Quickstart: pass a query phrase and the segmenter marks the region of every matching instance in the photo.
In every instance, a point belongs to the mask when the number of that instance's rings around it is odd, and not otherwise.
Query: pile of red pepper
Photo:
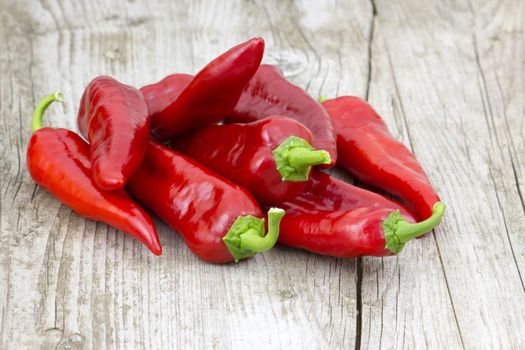
[[[138,239],[156,255],[161,255],[162,249],[153,221],[143,207],[154,213],[181,234],[191,251],[203,260],[214,263],[236,261],[271,249],[276,242],[320,254],[339,257],[382,256],[398,253],[408,241],[429,231],[439,224],[445,209],[415,156],[391,135],[383,121],[367,102],[355,97],[345,96],[319,103],[299,87],[287,81],[277,66],[261,65],[265,41],[254,38],[227,51],[212,61],[196,75],[173,74],[154,84],[137,89],[105,76],[97,77],[89,83],[81,99],[77,120],[81,136],[71,130],[42,127],[43,113],[53,101],[63,101],[58,91],[42,99],[33,113],[33,132],[27,151],[27,165],[32,179],[80,215],[104,222]],[[336,179],[321,170],[337,164],[360,181],[397,196],[403,204]]]

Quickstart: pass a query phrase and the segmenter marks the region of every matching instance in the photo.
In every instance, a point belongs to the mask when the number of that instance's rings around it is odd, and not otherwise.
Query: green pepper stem
[[[418,223],[410,223],[403,220],[398,223],[398,236],[401,241],[405,243],[412,239],[420,236],[432,230],[440,222],[444,212],[445,208],[444,204],[441,202],[437,202],[434,206],[432,215],[427,219]]]
[[[32,133],[42,128],[43,115],[48,106],[53,102],[57,101],[59,102],[63,102],[63,95],[60,91],[56,91],[42,98],[35,108],[32,118]]]
[[[268,212],[268,233],[263,237],[256,231],[252,229],[240,235],[240,248],[243,249],[250,250],[256,253],[268,251],[274,246],[277,241],[279,234],[279,225],[281,220],[285,213],[284,210],[277,208],[271,208]]]
[[[291,136],[286,139],[277,147],[272,152],[275,158],[276,170],[280,173],[282,181],[291,181],[298,182],[307,180],[312,166],[322,164],[331,164],[331,159],[329,153],[323,150],[316,150],[304,139],[295,136]]]
[[[418,223],[409,223],[403,218],[398,210],[391,213],[383,222],[383,227],[386,243],[385,248],[389,249],[394,255],[401,251],[406,243],[412,239],[421,236],[434,228],[441,222],[445,209],[444,203],[440,202],[436,202],[433,207],[432,216],[427,219]]]
[[[308,167],[313,165],[328,164],[331,162],[330,155],[327,151],[321,150],[312,150],[304,148],[294,148],[287,152],[286,156],[288,160],[290,165],[296,168]]]
[[[229,230],[223,238],[224,242],[236,263],[243,258],[254,256],[255,254],[269,250],[276,244],[279,233],[279,225],[281,220],[285,213],[283,209],[273,208],[268,211],[268,232],[265,236],[264,220],[250,215],[244,216],[239,216],[232,225]]]

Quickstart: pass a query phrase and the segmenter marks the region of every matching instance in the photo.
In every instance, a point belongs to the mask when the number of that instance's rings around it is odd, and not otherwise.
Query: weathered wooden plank
[[[82,219],[33,184],[26,172],[24,154],[29,135],[31,109],[41,96],[59,87],[64,92],[66,101],[63,106],[52,106],[46,116],[46,124],[76,129],[74,117],[83,88],[93,76],[108,73],[127,83],[140,85],[154,81],[174,71],[195,71],[212,57],[236,43],[253,35],[261,35],[267,39],[268,61],[277,61],[291,78],[315,92],[344,84],[338,77],[352,75],[362,86],[366,80],[362,73],[366,57],[358,52],[331,52],[337,41],[327,41],[327,49],[318,45],[325,35],[338,33],[328,14],[321,22],[315,15],[322,9],[307,2],[280,4],[220,1],[214,2],[64,2],[46,1],[36,4],[23,1],[4,6],[0,36],[2,147],[2,179],[0,272],[1,348],[114,348],[237,347],[258,345],[264,347],[352,347],[355,342],[355,311],[356,287],[355,260],[337,260],[281,248],[239,265],[213,266],[201,262],[188,252],[181,240],[159,222],[159,233],[165,249],[162,258],[152,257],[141,245],[104,225]],[[344,47],[365,47],[360,11],[363,4],[329,3],[342,27],[351,38]],[[340,62],[351,62],[351,70]]]
[[[363,258],[362,283],[362,332],[360,339],[363,348],[424,348],[447,349],[459,348],[463,345],[455,318],[454,309],[449,296],[447,281],[442,269],[439,249],[430,233],[423,239],[410,242],[398,257],[378,259]],[[386,45],[383,30],[380,8],[376,8],[377,12],[374,27],[374,32],[371,38],[370,63],[370,83],[368,91],[364,91],[363,96],[368,98],[373,105],[385,119],[394,135],[408,146],[413,148],[412,127],[406,120],[404,101],[397,91],[395,76],[397,69],[384,53]],[[423,147],[430,152],[435,152],[434,145],[427,143]],[[435,166],[433,161],[425,169]],[[434,172],[430,171],[432,181]]]
[[[482,97],[486,117],[490,116],[492,124],[490,132],[494,137],[498,146],[496,151],[489,150],[489,163],[491,170],[491,176],[496,192],[497,205],[504,222],[504,226],[524,291],[525,265],[525,204],[524,200],[525,144],[525,75],[524,67],[525,45],[524,25],[525,5],[521,2],[517,4],[505,3],[503,7],[496,2],[488,2],[480,7],[469,6],[474,24],[472,41],[473,42],[478,70],[481,80],[478,85],[483,89]]]
[[[523,6],[511,1],[501,4],[497,2],[476,3],[477,13],[467,3],[406,1],[402,2],[376,1],[378,16],[376,23],[378,35],[377,49],[373,51],[373,65],[370,95],[372,102],[393,125],[400,125],[407,130],[405,141],[415,152],[448,205],[446,219],[433,235],[410,245],[400,258],[410,280],[401,279],[397,292],[406,297],[404,314],[410,321],[390,316],[378,307],[363,319],[363,327],[369,321],[371,325],[362,336],[362,340],[372,331],[371,342],[362,344],[378,346],[449,348],[453,345],[471,348],[521,348],[525,344],[524,293],[522,280],[524,216],[520,202],[519,184],[517,158],[524,158],[510,146],[522,150],[522,142],[518,146],[510,134],[518,137],[522,133],[523,107]],[[507,107],[500,96],[512,88],[517,90],[511,124],[518,130],[508,131]],[[405,328],[400,342],[398,332],[386,337],[376,337],[386,325]],[[417,265],[418,255],[423,256],[427,264],[425,269]],[[392,305],[388,298],[377,298],[379,305]],[[504,89],[496,84],[497,75],[505,85]],[[483,60],[492,68],[484,72]],[[374,291],[374,283],[370,280],[369,287]],[[488,82],[488,73],[494,79]],[[406,342],[405,333],[411,341]]]

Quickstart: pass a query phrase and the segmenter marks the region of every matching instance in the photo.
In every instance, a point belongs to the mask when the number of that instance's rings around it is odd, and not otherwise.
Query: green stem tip
[[[331,159],[329,153],[323,150],[316,150],[305,140],[295,136],[290,136],[285,140],[276,148],[272,152],[275,158],[276,167],[280,174],[283,181],[291,181],[295,182],[307,180],[311,167],[315,165],[326,164],[331,164]]]
[[[32,118],[32,133],[42,128],[43,115],[48,106],[53,102],[57,101],[59,102],[63,102],[63,95],[60,91],[56,91],[42,98],[35,108]]]
[[[327,98],[321,95],[321,96],[318,97],[318,102],[321,103],[322,103],[327,100]]]
[[[440,223],[445,210],[445,204],[441,202],[436,202],[433,207],[432,214],[429,218],[418,223],[409,223],[403,218],[398,210],[391,213],[383,222],[383,228],[386,245],[385,248],[396,254],[400,252],[408,241],[412,239],[420,236],[430,231]]]
[[[269,250],[276,244],[279,234],[279,227],[281,219],[285,215],[285,211],[279,208],[271,208],[268,212],[268,232],[265,236],[264,219],[258,218],[250,215],[244,216],[239,216],[232,225],[227,233],[222,239],[236,262],[243,258],[250,257],[260,252],[264,252]]]

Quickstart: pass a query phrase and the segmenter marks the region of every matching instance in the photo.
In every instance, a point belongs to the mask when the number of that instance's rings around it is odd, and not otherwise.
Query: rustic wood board
[[[376,0],[368,1],[114,1],[0,0],[0,349],[213,348],[487,348],[525,348],[525,2],[519,0],[461,1]],[[449,208],[441,226],[424,238],[411,242],[399,256],[387,258],[335,259],[279,247],[238,265],[214,266],[199,261],[185,247],[182,240],[157,220],[165,255],[154,258],[143,246],[104,224],[82,219],[33,183],[26,171],[25,160],[32,108],[41,96],[60,87],[67,102],[48,111],[47,124],[75,129],[75,115],[84,86],[96,75],[107,74],[140,87],[173,72],[194,72],[225,49],[252,36],[263,36],[267,44],[265,62],[279,64],[289,78],[315,96],[352,94],[368,98],[386,120],[393,133],[413,150]]]

